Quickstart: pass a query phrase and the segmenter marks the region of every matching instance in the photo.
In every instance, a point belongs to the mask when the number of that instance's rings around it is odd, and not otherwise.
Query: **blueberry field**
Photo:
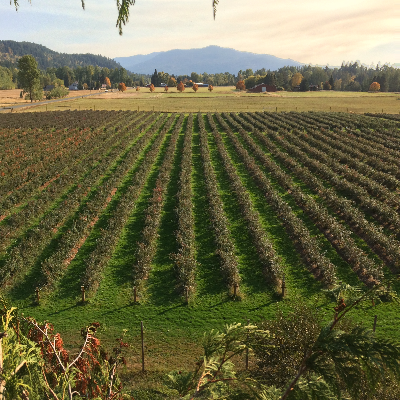
[[[176,368],[198,350],[196,343],[203,332],[228,322],[256,321],[272,317],[279,307],[289,309],[292,302],[304,301],[331,317],[335,303],[327,298],[326,292],[345,283],[363,290],[379,285],[395,297],[400,287],[385,288],[385,279],[400,275],[400,120],[395,115],[306,112],[260,112],[192,114],[126,111],[85,111],[0,114],[0,286],[5,299],[27,314],[52,321],[59,330],[72,337],[84,325],[96,319],[102,324],[106,340],[126,328],[133,343],[138,340],[140,320],[145,324],[150,369]],[[355,320],[370,325],[377,314],[377,333],[400,338],[400,317],[397,303],[383,301],[363,308],[354,315]],[[140,351],[138,346],[130,357],[131,368],[139,368]]]

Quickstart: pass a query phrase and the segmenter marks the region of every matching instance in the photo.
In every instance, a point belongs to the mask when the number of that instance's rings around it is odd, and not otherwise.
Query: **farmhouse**
[[[72,83],[69,87],[69,90],[78,90],[78,82],[76,82]]]
[[[252,93],[269,92],[276,92],[277,90],[275,85],[271,85],[262,83],[257,85],[252,88],[248,89],[247,91]]]

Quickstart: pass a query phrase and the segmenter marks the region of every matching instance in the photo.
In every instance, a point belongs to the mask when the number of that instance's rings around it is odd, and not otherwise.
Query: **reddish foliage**
[[[125,83],[119,83],[118,88],[118,90],[122,92],[126,91],[127,88],[126,87]]]
[[[238,81],[236,85],[236,89],[241,90],[246,90],[245,82],[243,80],[239,80],[241,81]]]
[[[185,89],[185,87],[183,83],[181,82],[179,82],[177,86],[177,90],[180,92],[183,92]]]

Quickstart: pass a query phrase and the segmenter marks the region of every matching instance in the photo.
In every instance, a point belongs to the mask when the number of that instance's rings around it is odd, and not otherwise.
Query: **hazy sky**
[[[293,59],[299,62],[335,66],[345,61],[359,61],[369,65],[373,63],[400,63],[400,0],[304,0],[300,2],[292,0],[269,1],[265,0],[220,0],[216,20],[212,16],[211,0],[137,0],[131,11],[130,22],[125,26],[123,35],[119,36],[115,23],[117,15],[116,0],[86,0],[86,11],[82,10],[80,0],[30,0],[19,0],[20,8],[17,13],[7,0],[0,0],[0,39],[33,42],[44,45],[55,51],[70,53],[91,53],[104,55],[110,58],[177,49],[197,48],[213,45]]]

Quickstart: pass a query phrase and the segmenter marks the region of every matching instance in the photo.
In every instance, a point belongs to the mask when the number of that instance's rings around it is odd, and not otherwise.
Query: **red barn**
[[[276,86],[262,83],[262,84],[257,85],[252,88],[248,89],[247,91],[252,93],[271,92],[276,92],[277,90]]]

